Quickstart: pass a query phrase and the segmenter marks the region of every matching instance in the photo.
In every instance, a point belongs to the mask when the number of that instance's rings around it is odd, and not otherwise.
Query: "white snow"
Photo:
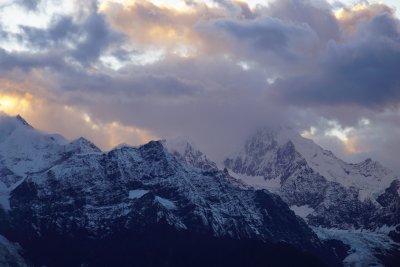
[[[63,158],[65,152],[70,150],[77,145],[76,141],[69,144],[65,138],[58,134],[47,134],[37,130],[31,126],[19,116],[15,117],[11,117],[4,114],[0,114],[0,170],[7,175],[0,175],[0,206],[9,210],[9,193],[24,181],[28,174],[46,170],[59,160]],[[83,141],[83,139],[78,139],[78,141]]]
[[[176,204],[173,201],[157,196],[154,198],[162,205],[166,208],[171,210],[173,209],[177,209],[177,208]]]
[[[310,167],[330,181],[336,182],[347,188],[353,187],[359,191],[359,199],[363,201],[368,198],[373,200],[387,188],[389,187],[392,181],[399,178],[395,173],[384,167],[378,162],[370,160],[366,160],[357,164],[350,164],[336,157],[333,153],[322,148],[311,140],[303,137],[295,131],[289,127],[280,127],[274,130],[268,129],[259,131],[254,137],[256,141],[261,143],[266,142],[277,142],[278,146],[283,146],[290,141],[294,144],[295,149],[307,162]],[[267,189],[271,191],[276,191],[279,186],[279,181],[267,180],[263,182],[262,178],[238,177],[244,182],[255,187]],[[276,158],[276,151],[272,150],[267,150],[262,156],[262,161],[254,167],[255,171],[261,170]],[[253,161],[253,156],[248,154],[247,150],[243,148],[242,150],[231,158],[241,158],[243,162]]]
[[[353,230],[327,229],[325,228],[317,227],[312,229],[314,230],[320,239],[336,239],[341,241],[345,244],[350,246],[350,253],[343,261],[344,266],[384,266],[374,254],[376,249],[383,250],[395,249],[396,243],[392,241],[385,231]]]
[[[247,185],[256,189],[265,189],[271,192],[278,192],[281,186],[280,182],[280,178],[270,179],[266,179],[262,176],[254,176],[236,173],[233,171],[229,169],[229,173],[232,177],[241,182]]]
[[[194,150],[198,150],[196,145],[194,141],[189,137],[183,136],[182,136],[170,139],[164,141],[165,146],[170,153],[177,153],[180,155],[185,155],[186,150],[190,147]]]
[[[5,165],[16,174],[22,177],[26,175],[27,172],[32,172],[39,171],[49,166],[49,164],[58,158],[59,154],[63,152],[64,146],[58,143],[59,137],[55,139],[54,135],[49,135],[42,133],[27,125],[23,124],[15,118],[7,117],[0,121],[0,158],[4,158],[2,162]]]
[[[141,197],[149,192],[148,190],[141,189],[138,189],[134,190],[130,190],[129,193],[129,199],[136,199],[141,198]]]
[[[315,211],[315,210],[307,205],[300,206],[292,205],[294,206],[290,206],[290,209],[298,216],[306,220],[306,217]]]
[[[368,198],[372,199],[376,197],[389,187],[392,181],[398,178],[392,171],[383,167],[380,163],[371,160],[367,160],[357,164],[350,164],[336,157],[332,152],[325,150],[311,140],[303,137],[293,130],[288,129],[279,133],[285,136],[293,142],[297,151],[304,157],[311,168],[312,168],[326,178],[327,180],[337,182],[347,188],[354,187],[359,189],[359,199],[362,201]]]

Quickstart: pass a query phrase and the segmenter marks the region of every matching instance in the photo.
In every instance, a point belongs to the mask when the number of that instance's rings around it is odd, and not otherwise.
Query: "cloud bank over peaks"
[[[19,113],[44,130],[64,133],[69,137],[86,135],[103,148],[111,148],[117,141],[136,144],[153,137],[166,138],[181,135],[190,136],[211,155],[220,156],[240,141],[252,128],[269,123],[281,123],[293,125],[298,131],[309,131],[312,127],[316,128],[312,137],[336,153],[354,161],[369,157],[380,159],[392,166],[399,156],[398,147],[400,88],[400,21],[394,10],[389,4],[366,2],[355,5],[339,2],[332,4],[322,0],[281,0],[255,5],[253,1],[146,1],[58,1],[54,0],[28,1],[9,1],[0,7],[0,111]],[[64,124],[58,123],[56,117],[65,119]],[[360,124],[361,120],[369,120],[369,125]],[[74,124],[85,124],[81,129]]]

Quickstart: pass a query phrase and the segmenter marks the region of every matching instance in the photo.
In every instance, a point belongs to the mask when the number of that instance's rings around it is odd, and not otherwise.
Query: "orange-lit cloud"
[[[350,154],[359,154],[365,152],[367,152],[369,149],[365,145],[361,144],[356,136],[352,136],[348,138],[342,143],[344,143],[345,151]]]
[[[366,134],[356,122],[363,116],[374,121],[372,115],[388,107],[398,108],[400,96],[398,92],[399,46],[399,22],[393,10],[384,4],[362,4],[347,7],[337,12],[331,6],[314,4],[321,1],[287,0],[265,0],[189,0],[105,0],[65,1],[57,7],[59,1],[48,0],[39,2],[38,9],[25,16],[27,10],[10,1],[13,10],[0,10],[2,24],[0,46],[0,110],[11,115],[22,114],[34,127],[50,132],[58,132],[70,139],[85,136],[106,150],[122,142],[136,145],[158,137],[189,135],[221,154],[218,142],[235,133],[270,120],[295,120],[307,113],[299,129],[312,124],[319,128],[303,133],[308,137],[323,140],[329,149],[338,149],[342,155],[353,155],[375,149],[364,145],[367,139],[377,134]],[[319,123],[320,118],[338,121],[340,127],[335,130],[327,122]],[[399,121],[386,123],[394,127]],[[350,112],[343,111],[343,106],[348,107]],[[383,135],[396,135],[389,131]],[[255,7],[260,2],[264,7]],[[274,118],[266,119],[271,113]],[[347,131],[352,126],[355,130]]]
[[[20,96],[14,93],[10,94],[8,94],[0,93],[0,111],[4,112],[4,113],[12,115],[16,115],[20,113],[21,112],[25,112],[26,110],[31,108],[31,95],[27,94]]]
[[[158,139],[158,137],[146,129],[142,129],[134,126],[124,125],[117,121],[105,123],[91,118],[88,114],[70,106],[64,106],[62,111],[69,117],[73,117],[74,123],[78,123],[81,125],[86,136],[105,149],[110,149],[120,144],[125,143],[132,145],[138,145],[143,144],[149,141]]]
[[[393,15],[394,10],[384,4],[380,3],[363,3],[352,6],[340,9],[335,14],[336,17],[341,26],[342,30],[350,34],[356,32],[360,25],[367,22],[377,15],[386,13]]]
[[[99,120],[94,120],[86,113],[76,108],[69,106],[63,106],[56,103],[52,103],[47,100],[36,97],[28,93],[4,92],[0,92],[0,111],[11,116],[20,115],[26,119],[34,127],[47,132],[62,133],[66,138],[73,139],[83,136],[91,140],[97,145],[106,150],[110,149],[122,143],[137,145],[143,144],[151,140],[159,139],[158,137],[149,131],[135,126],[124,125],[117,121],[108,122],[104,123]]]
[[[121,3],[109,2],[105,2],[99,7],[100,12],[106,16],[108,20],[115,29],[128,35],[133,47],[142,46],[148,49],[153,48],[163,48],[167,53],[171,53],[183,56],[195,56],[203,53],[207,50],[214,49],[218,45],[214,43],[196,29],[197,24],[205,23],[218,18],[225,18],[230,16],[229,11],[210,1],[208,4],[203,1],[194,1],[189,6],[183,1],[176,1],[177,5],[171,4],[163,4],[163,1],[126,1]],[[243,8],[248,6],[242,3]]]

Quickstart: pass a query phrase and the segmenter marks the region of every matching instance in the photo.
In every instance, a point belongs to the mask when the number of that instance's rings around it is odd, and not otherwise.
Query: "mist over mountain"
[[[37,0],[0,0],[0,266],[147,266],[151,267],[224,266],[400,266],[400,0],[87,0],[83,1]]]
[[[139,147],[121,146],[107,152],[102,152],[88,140],[81,138],[71,142],[37,131],[19,117],[3,117],[0,126],[2,134],[1,148],[2,190],[1,233],[8,239],[21,245],[29,262],[35,265],[64,266],[87,264],[95,266],[105,264],[131,265],[138,261],[139,265],[158,266],[147,257],[162,257],[168,264],[180,266],[198,264],[189,255],[205,256],[203,263],[213,265],[233,263],[236,259],[248,264],[263,264],[280,261],[286,266],[290,261],[280,259],[279,254],[292,255],[296,260],[336,266],[339,262],[332,249],[318,238],[302,219],[297,217],[279,197],[266,191],[239,187],[226,172],[220,170],[199,151],[179,143],[154,141]],[[164,238],[163,242],[152,248],[144,258],[136,259],[142,253]],[[204,254],[209,246],[216,246],[215,254]],[[268,256],[271,251],[279,252],[275,257]],[[227,258],[220,258],[219,253],[227,253]],[[182,253],[190,253],[182,257]]]
[[[303,266],[315,265],[336,266],[353,264],[356,260],[368,264],[397,264],[399,229],[399,182],[394,173],[369,159],[359,164],[348,164],[289,129],[268,130],[263,128],[247,141],[242,151],[224,161],[227,169],[221,169],[187,138],[151,142],[137,147],[122,145],[104,153],[88,140],[80,138],[71,142],[61,136],[42,133],[31,126],[23,118],[1,116],[0,121],[0,197],[0,234],[7,238],[7,248],[13,242],[18,242],[18,253],[2,252],[5,258],[38,266],[45,264],[49,266],[110,265],[129,266],[136,263],[140,266],[157,266],[162,263],[168,266],[202,265],[219,266],[266,265],[290,266],[295,262]]]

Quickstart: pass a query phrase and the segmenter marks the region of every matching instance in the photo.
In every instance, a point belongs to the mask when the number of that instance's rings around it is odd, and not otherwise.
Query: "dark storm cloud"
[[[63,42],[76,39],[80,27],[74,23],[72,17],[68,16],[60,16],[55,19],[47,29],[40,29],[32,27],[24,26],[20,26],[24,33],[25,34],[19,37],[24,41],[27,42],[32,46],[36,48],[40,48],[44,49],[49,48],[52,46],[63,45]]]
[[[37,53],[33,54],[24,52],[18,52],[10,53],[0,47],[0,73],[7,73],[7,72],[17,68],[25,71],[29,71],[34,68],[43,68],[50,67],[58,70],[63,69],[65,64],[59,55],[55,53]]]
[[[79,6],[77,13],[53,17],[48,28],[21,27],[21,34],[0,29],[0,37],[32,49],[20,51],[0,48],[0,80],[8,75],[26,81],[22,90],[36,96],[37,92],[29,86],[38,77],[46,82],[40,98],[48,96],[63,109],[64,105],[86,113],[94,120],[107,124],[116,121],[124,125],[134,125],[151,131],[161,138],[182,135],[192,136],[209,154],[225,154],[240,139],[236,137],[265,123],[278,122],[283,123],[298,122],[298,129],[307,130],[311,126],[318,126],[321,134],[330,127],[329,121],[335,120],[343,127],[358,127],[359,118],[370,119],[372,127],[384,127],[385,132],[365,134],[364,141],[379,144],[375,139],[387,137],[385,156],[398,157],[398,149],[395,145],[399,114],[392,115],[396,120],[373,124],[382,118],[376,114],[400,104],[400,45],[399,22],[390,8],[381,4],[365,4],[361,11],[336,3],[346,8],[345,18],[334,17],[332,7],[322,0],[278,0],[267,6],[251,9],[244,3],[216,0],[218,7],[207,6],[196,1],[185,1],[196,8],[189,13],[144,1],[136,1],[135,5],[108,3],[99,11],[93,0],[88,8],[85,1],[76,1]],[[141,66],[136,59],[150,55],[149,63]],[[153,59],[152,50],[165,52],[158,58]],[[102,56],[116,60],[118,64],[113,65]],[[378,154],[379,146],[372,152]],[[29,4],[36,1],[23,1]]]
[[[300,56],[300,54],[304,52],[301,47],[304,43],[308,43],[312,48],[312,43],[318,38],[308,25],[304,24],[297,25],[290,22],[286,22],[272,17],[261,17],[253,20],[239,21],[222,19],[215,21],[208,25],[211,29],[215,29],[219,32],[225,33],[228,37],[232,38],[231,42],[236,46],[238,51],[242,51],[246,54],[258,58],[264,54],[274,55],[289,61],[294,60]]]
[[[78,43],[75,49],[72,53],[72,55],[75,59],[84,64],[88,64],[93,62],[97,60],[102,53],[110,46],[116,43],[121,43],[124,35],[112,31],[106,21],[104,16],[100,14],[96,13],[92,13],[84,22],[82,26],[83,30],[84,40]]]
[[[340,32],[338,23],[333,13],[330,5],[324,0],[309,1],[301,0],[280,0],[278,1],[272,2],[264,12],[268,15],[286,21],[290,21],[297,24],[306,24],[317,33],[319,39],[324,43],[330,40],[339,38]]]
[[[355,36],[345,43],[330,42],[318,66],[319,71],[295,77],[279,80],[275,85],[276,93],[291,103],[309,105],[332,105],[351,104],[375,108],[383,108],[398,105],[400,101],[400,40],[399,21],[388,14],[383,14],[375,17],[367,24],[363,25]]]
[[[68,76],[64,76],[61,72],[57,77],[57,82],[63,91],[78,91],[83,94],[87,93],[116,94],[122,94],[126,99],[144,96],[154,96],[175,97],[195,95],[203,92],[204,88],[200,82],[187,80],[181,78],[173,75],[140,74],[120,75],[116,75],[114,76],[100,73],[96,74],[90,74],[79,72],[71,72]]]
[[[20,26],[24,33],[20,38],[22,41],[35,48],[43,50],[49,49],[63,51],[65,57],[71,57],[83,65],[87,66],[97,61],[102,53],[106,52],[109,48],[122,43],[124,35],[111,29],[103,15],[98,13],[95,8],[92,12],[81,21],[75,21],[71,16],[57,16],[47,29],[41,29],[25,26]],[[68,47],[69,43],[73,48]]]
[[[281,22],[273,19],[267,19],[269,20],[264,22],[244,24],[233,21],[219,21],[214,23],[214,27],[215,26],[222,29],[230,34],[239,40],[247,41],[251,43],[254,48],[258,50],[263,50],[280,51],[282,48],[287,46],[288,40],[289,35],[282,31],[283,26]]]

